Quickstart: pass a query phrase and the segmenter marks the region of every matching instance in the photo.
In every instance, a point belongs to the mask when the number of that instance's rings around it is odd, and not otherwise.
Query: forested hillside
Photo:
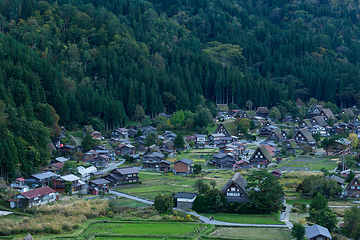
[[[351,1],[290,1],[176,0],[61,0],[57,1],[15,0],[1,0],[0,5],[0,70],[1,128],[0,157],[1,165],[11,177],[19,173],[27,174],[45,163],[49,157],[45,147],[47,139],[59,130],[59,124],[72,128],[79,124],[92,124],[99,130],[124,126],[127,120],[136,118],[136,110],[144,109],[145,113],[154,116],[159,112],[171,113],[178,110],[189,110],[195,112],[198,105],[211,105],[217,103],[233,103],[245,108],[245,102],[251,100],[255,106],[271,106],[281,102],[300,98],[305,102],[312,97],[346,107],[360,104],[359,64],[360,56],[359,3]],[[24,161],[31,157],[35,160]]]

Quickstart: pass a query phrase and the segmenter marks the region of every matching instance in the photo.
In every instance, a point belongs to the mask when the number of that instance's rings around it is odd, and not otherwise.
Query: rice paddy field
[[[82,235],[86,236],[107,237],[105,236],[124,237],[151,237],[156,238],[173,237],[177,237],[181,238],[186,237],[194,237],[198,235],[209,227],[209,225],[193,223],[172,223],[166,222],[148,223],[140,222],[138,223],[119,222],[115,223],[96,223],[86,229]]]

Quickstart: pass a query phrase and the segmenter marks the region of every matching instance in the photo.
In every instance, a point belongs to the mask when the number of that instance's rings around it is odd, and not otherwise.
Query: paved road
[[[110,190],[109,193],[116,195],[116,196],[128,198],[133,200],[142,202],[148,204],[153,205],[154,203],[155,202],[145,199],[141,198],[131,195],[116,191]]]
[[[125,160],[120,160],[122,161],[110,163],[109,166],[101,170],[101,171],[106,172],[110,171],[114,169],[123,164],[124,164]]]
[[[219,226],[233,226],[254,227],[263,227],[284,228],[292,228],[292,224],[289,220],[289,216],[292,205],[287,205],[286,211],[285,220],[286,225],[268,224],[250,224],[232,223],[214,220],[211,220],[207,217],[198,214],[194,212],[187,212],[187,214],[190,214],[194,216],[199,217],[200,221],[201,221],[207,224],[211,224]],[[142,202],[150,205],[154,204],[154,202],[146,199],[141,198],[131,195],[116,191],[110,190],[109,193],[122,197],[128,198],[133,200]],[[173,208],[176,210],[182,211],[184,211],[178,208]]]

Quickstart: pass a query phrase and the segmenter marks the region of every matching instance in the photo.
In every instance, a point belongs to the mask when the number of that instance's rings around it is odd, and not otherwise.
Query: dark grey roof
[[[193,161],[189,159],[184,158],[179,160],[175,162],[174,163],[174,164],[178,162],[182,162],[188,165],[194,164],[193,163]]]
[[[97,185],[101,184],[105,184],[110,183],[108,180],[104,179],[98,179],[94,180],[90,181],[92,182],[89,182]]]
[[[221,192],[225,192],[228,187],[233,183],[235,184],[243,190],[243,192],[247,192],[246,191],[247,182],[239,172],[236,172],[233,176],[221,190]]]
[[[132,167],[126,167],[124,168],[116,168],[115,170],[121,174],[123,175],[127,174],[131,174],[138,173],[140,172],[136,169]]]
[[[228,155],[225,153],[219,152],[221,153],[218,153],[212,156],[215,158],[218,158],[219,159],[224,157]]]
[[[54,172],[47,171],[45,172],[39,173],[31,175],[33,177],[41,180],[41,179],[54,177],[58,177],[59,175],[52,173]]]
[[[175,198],[179,198],[192,199],[197,196],[197,193],[191,193],[183,192],[179,192],[173,197]]]
[[[345,181],[346,180],[335,175],[333,175],[326,178],[328,180],[332,179],[336,181],[336,182],[340,184],[344,184]]]
[[[328,229],[319,225],[315,224],[315,225],[308,227],[305,229],[308,239],[310,239],[317,236],[323,236],[329,238],[331,240],[332,238],[332,236],[330,234]]]

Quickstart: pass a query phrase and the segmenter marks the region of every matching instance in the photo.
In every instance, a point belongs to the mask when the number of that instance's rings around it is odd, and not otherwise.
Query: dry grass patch
[[[4,236],[28,232],[33,233],[49,233],[58,234],[64,232],[69,232],[80,227],[81,224],[89,218],[99,217],[100,216],[105,215],[108,207],[108,202],[100,200],[89,201],[81,200],[76,201],[72,200],[68,200],[66,201],[60,201],[40,206],[35,206],[29,209],[28,212],[33,214],[33,217],[24,217],[20,218],[15,221],[10,217],[4,217],[0,223],[0,235]]]

